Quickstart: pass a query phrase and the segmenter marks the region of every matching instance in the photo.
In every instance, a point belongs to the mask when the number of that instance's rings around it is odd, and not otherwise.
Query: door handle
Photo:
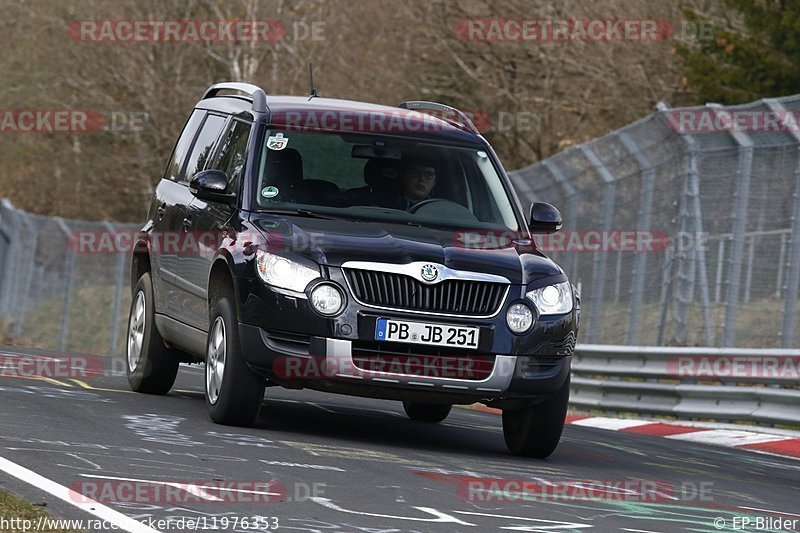
[[[191,218],[184,218],[183,221],[183,227],[185,232],[187,232],[191,229],[192,225],[192,221]]]
[[[166,204],[161,204],[157,209],[157,216],[159,221],[163,218],[166,212],[165,208]]]

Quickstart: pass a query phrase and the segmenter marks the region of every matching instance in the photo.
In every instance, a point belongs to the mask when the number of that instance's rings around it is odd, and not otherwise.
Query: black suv
[[[530,233],[551,233],[561,228],[561,214],[549,204],[534,203],[527,218],[493,149],[461,111],[433,102],[406,102],[397,108],[317,97],[268,96],[255,85],[222,82],[209,88],[190,116],[176,144],[163,179],[159,183],[132,258],[132,299],[127,346],[128,379],[134,391],[165,395],[173,385],[180,362],[205,362],[205,397],[210,416],[216,423],[247,426],[256,421],[266,385],[303,388],[401,401],[410,419],[434,423],[445,419],[453,404],[481,403],[502,409],[505,440],[512,453],[545,458],[557,447],[567,410],[571,359],[578,329],[580,299],[561,268],[536,249]]]

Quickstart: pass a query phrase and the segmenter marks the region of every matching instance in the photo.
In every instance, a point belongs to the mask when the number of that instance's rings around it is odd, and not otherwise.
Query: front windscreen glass
[[[272,130],[265,136],[256,193],[256,211],[309,211],[339,218],[400,223],[410,223],[433,227],[505,229],[515,231],[519,229],[512,205],[500,178],[487,153],[478,147],[467,147],[415,141],[369,134],[290,132]]]

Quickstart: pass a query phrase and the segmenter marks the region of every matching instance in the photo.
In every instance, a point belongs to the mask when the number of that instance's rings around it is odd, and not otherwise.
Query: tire
[[[545,458],[551,455],[559,443],[563,429],[568,407],[570,380],[568,376],[563,385],[555,395],[544,402],[522,410],[514,411],[504,410],[502,414],[503,431],[506,443],[512,454],[522,456],[537,458]]]
[[[179,367],[179,360],[177,354],[166,346],[155,325],[154,299],[151,276],[149,272],[142,275],[134,289],[129,316],[126,349],[126,373],[131,389],[136,392],[161,395],[166,394],[173,387]]]
[[[212,303],[206,353],[205,376],[205,393],[206,403],[210,417],[215,423],[229,426],[250,427],[256,421],[264,395],[265,381],[254,373],[246,364],[241,355],[238,333],[238,324],[231,299],[226,296]]]
[[[416,403],[404,401],[403,406],[407,415],[411,420],[432,423],[437,423],[445,420],[451,411],[452,405],[442,404],[434,404]]]

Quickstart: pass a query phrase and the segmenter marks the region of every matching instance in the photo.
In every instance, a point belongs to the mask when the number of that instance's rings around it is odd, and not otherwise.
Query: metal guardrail
[[[800,351],[778,349],[758,350],[740,349],[587,345],[577,345],[573,361],[571,405],[584,409],[672,416],[683,419],[710,418],[722,421],[745,422],[773,425],[800,426],[800,382],[796,376],[800,365]]]

